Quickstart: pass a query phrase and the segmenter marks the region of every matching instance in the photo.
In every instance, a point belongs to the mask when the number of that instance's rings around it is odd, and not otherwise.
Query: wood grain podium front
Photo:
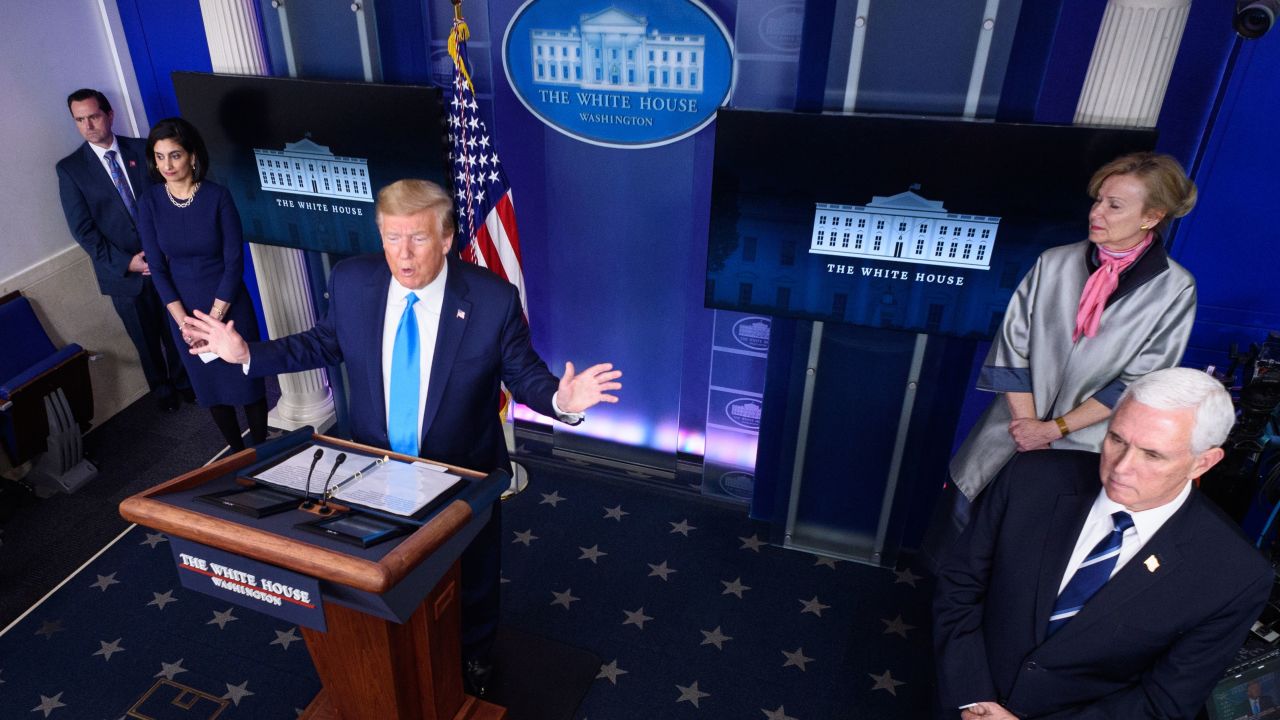
[[[235,486],[237,474],[277,455],[295,451],[304,442],[380,456],[386,451],[297,430],[283,438],[241,452],[130,497],[120,504],[120,514],[126,519],[179,538],[318,579],[322,592],[326,632],[303,627],[304,638],[323,687],[300,717],[311,720],[499,720],[506,717],[506,709],[464,694],[461,677],[459,556],[492,511],[492,503],[505,485],[500,474],[489,475],[454,467],[448,469],[474,482],[411,534],[370,549],[348,546],[325,537],[293,531],[294,524],[315,517],[295,509],[265,518],[252,518],[196,501],[195,496]],[[394,459],[416,460],[391,454]]]

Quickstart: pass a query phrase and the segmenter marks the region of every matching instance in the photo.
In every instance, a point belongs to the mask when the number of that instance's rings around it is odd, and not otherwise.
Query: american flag
[[[467,59],[466,42],[469,32],[464,20],[455,19],[449,42],[449,49],[454,65],[452,97],[449,106],[448,122],[451,139],[451,166],[454,182],[456,214],[463,245],[461,251],[462,259],[487,268],[517,287],[526,320],[528,315],[521,261],[519,240],[511,189],[499,160],[492,136],[479,115]]]

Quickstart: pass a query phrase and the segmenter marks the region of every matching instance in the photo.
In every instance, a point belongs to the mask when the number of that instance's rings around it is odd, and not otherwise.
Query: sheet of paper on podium
[[[257,472],[251,479],[304,493],[307,486],[307,478],[310,473],[312,493],[321,493],[327,480],[333,499],[403,516],[411,516],[462,485],[465,481],[461,476],[448,472],[447,468],[422,461],[408,462],[345,450],[346,459],[329,480],[338,451],[329,448],[311,473],[315,445],[307,445],[283,460]]]

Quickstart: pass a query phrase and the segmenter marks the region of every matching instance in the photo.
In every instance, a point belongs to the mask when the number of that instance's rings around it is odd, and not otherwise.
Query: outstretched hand
[[[574,363],[566,362],[565,371],[559,383],[557,399],[557,406],[566,413],[581,413],[601,402],[617,403],[619,398],[607,392],[620,389],[622,385],[616,381],[623,373],[619,370],[614,370],[612,363],[603,363],[592,366],[580,373],[575,373]]]
[[[184,336],[192,337],[192,346],[188,352],[194,355],[206,352],[213,352],[224,361],[234,364],[242,364],[249,361],[249,351],[247,343],[234,329],[234,320],[224,323],[197,309],[192,316],[188,317],[184,325]]]

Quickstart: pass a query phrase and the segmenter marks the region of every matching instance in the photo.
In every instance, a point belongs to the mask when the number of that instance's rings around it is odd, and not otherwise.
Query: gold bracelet
[[[1071,432],[1066,422],[1063,417],[1056,417],[1054,420],[1060,432],[1062,437],[1066,437]]]

